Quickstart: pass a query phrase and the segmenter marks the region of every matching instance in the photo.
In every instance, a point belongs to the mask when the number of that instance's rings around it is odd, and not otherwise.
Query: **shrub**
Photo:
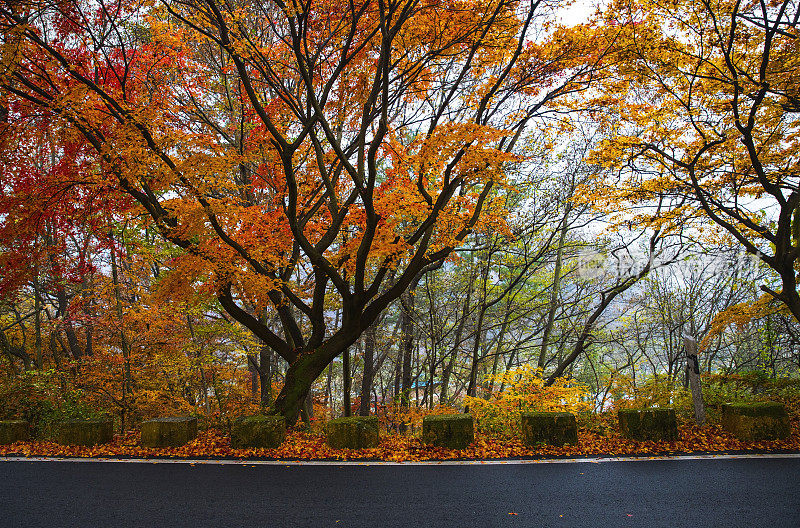
[[[0,387],[0,419],[6,420],[21,419],[30,422],[33,436],[43,438],[53,437],[57,433],[60,422],[76,419],[95,419],[105,416],[104,411],[87,403],[83,391],[73,386],[65,373],[52,369],[29,371],[12,378],[6,379]]]
[[[421,429],[424,418],[427,416],[458,414],[460,411],[453,407],[445,405],[438,405],[431,409],[423,407],[415,406],[404,407],[394,402],[393,402],[379,409],[379,415],[380,423],[384,431],[392,430],[401,425],[406,427],[406,434],[411,435],[416,435]]]
[[[552,386],[545,386],[545,380],[540,369],[527,365],[506,372],[494,378],[493,386],[504,385],[504,390],[490,393],[487,398],[465,397],[465,404],[475,417],[478,430],[491,434],[510,435],[519,434],[522,412],[568,412],[577,413],[590,410],[589,393],[590,388],[585,384],[566,378],[558,378]]]

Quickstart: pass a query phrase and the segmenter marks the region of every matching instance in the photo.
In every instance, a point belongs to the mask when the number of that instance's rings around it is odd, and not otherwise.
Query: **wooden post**
[[[683,335],[684,347],[687,359],[687,371],[694,407],[695,422],[699,425],[703,425],[705,421],[705,408],[702,393],[698,356],[698,348],[696,340],[692,336]]]

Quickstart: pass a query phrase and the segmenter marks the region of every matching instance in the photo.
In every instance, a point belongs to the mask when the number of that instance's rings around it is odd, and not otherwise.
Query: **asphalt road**
[[[276,527],[495,527],[627,527],[800,527],[800,458],[770,459],[651,461],[553,464],[404,466],[358,465],[311,466],[115,463],[0,461],[0,526],[4,527]]]

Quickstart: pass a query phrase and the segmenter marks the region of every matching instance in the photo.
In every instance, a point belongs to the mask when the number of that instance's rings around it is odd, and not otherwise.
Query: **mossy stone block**
[[[284,441],[286,434],[286,425],[285,418],[281,416],[271,416],[257,415],[237,419],[234,423],[231,432],[231,444],[233,448],[277,448]]]
[[[521,427],[525,445],[547,444],[557,446],[568,444],[576,444],[578,440],[576,418],[574,414],[565,412],[526,412],[521,414]]]
[[[0,421],[0,445],[9,444],[20,441],[26,441],[30,439],[30,431],[29,422],[22,420],[11,420],[7,421]]]
[[[101,418],[97,419],[77,419],[64,421],[58,424],[56,438],[58,443],[65,445],[93,446],[110,442],[113,438],[113,421],[108,418]]]
[[[359,417],[348,417],[331,420],[325,426],[327,444],[333,448],[343,448],[356,449],[377,447],[379,443],[379,424],[377,416]]]
[[[627,438],[642,441],[673,441],[678,439],[678,434],[675,410],[671,408],[656,408],[641,410],[619,410],[618,415],[620,433]]]
[[[141,423],[141,445],[145,447],[178,447],[184,445],[197,437],[197,419],[194,417],[165,417],[147,421]]]
[[[742,403],[732,404],[722,404],[722,421],[723,429],[731,433],[741,441],[746,442],[765,440],[776,440],[785,438],[790,435],[790,428],[789,417],[784,405],[776,402],[759,402],[746,404]]]
[[[474,441],[474,420],[472,415],[468,414],[452,414],[448,415],[428,415],[423,418],[422,431],[422,441],[433,446],[454,449],[464,449]]]

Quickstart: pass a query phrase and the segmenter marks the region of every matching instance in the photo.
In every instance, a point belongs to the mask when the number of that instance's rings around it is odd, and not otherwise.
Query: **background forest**
[[[687,343],[696,343],[708,420],[715,423],[722,402],[778,400],[796,412],[800,403],[800,302],[796,280],[800,250],[800,104],[798,2],[610,2],[581,25],[559,25],[559,3],[500,0],[292,3],[72,2],[0,2],[0,170],[0,418],[28,418],[42,433],[62,419],[112,414],[121,433],[157,415],[198,415],[203,426],[226,429],[235,418],[262,412],[277,412],[313,431],[333,417],[376,414],[385,431],[416,433],[424,414],[470,410],[485,433],[510,433],[519,411],[570,408],[589,426],[614,409],[673,405],[687,421],[692,415]]]

